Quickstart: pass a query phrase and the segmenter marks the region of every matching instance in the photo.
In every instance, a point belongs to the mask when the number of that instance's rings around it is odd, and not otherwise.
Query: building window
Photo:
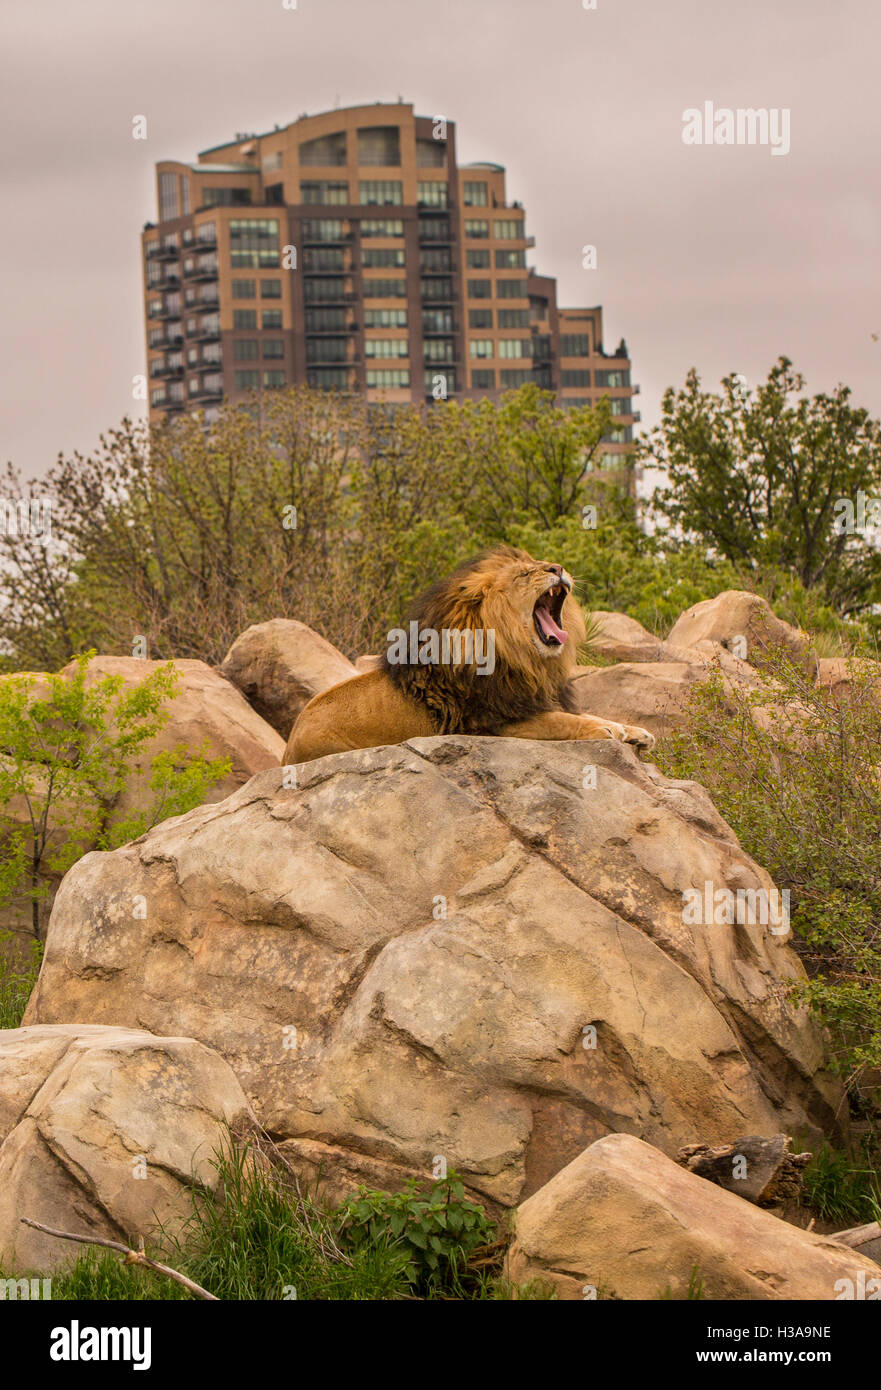
[[[484,329],[493,327],[493,311],[490,309],[473,309],[469,311],[469,329]]]
[[[613,416],[629,415],[631,412],[631,399],[627,397],[615,398],[610,400],[610,408]]]
[[[359,201],[361,205],[401,205],[403,201],[401,182],[392,180],[361,181],[359,185]]]
[[[467,282],[467,292],[469,298],[492,298],[492,282],[488,279],[469,279]]]
[[[409,344],[407,339],[366,339],[364,351],[367,358],[401,358],[409,356]]]
[[[322,271],[341,272],[344,268],[344,253],[342,247],[319,247],[305,249],[303,255],[303,269],[308,272]]]
[[[447,141],[422,138],[416,138],[416,163],[418,168],[431,168],[444,167],[447,162]]]
[[[452,309],[434,309],[424,309],[423,314],[423,332],[430,333],[453,333],[453,320]]]
[[[239,331],[257,330],[257,313],[256,309],[234,309],[233,314],[233,329]]]
[[[283,167],[283,151],[280,150],[263,156],[262,165],[264,174],[280,171]]]
[[[519,328],[529,328],[529,311],[525,309],[500,309],[498,313],[498,325],[500,329]]]
[[[252,218],[244,219],[234,218],[229,221],[230,254],[232,267],[278,265],[279,254],[278,219],[268,219]]]
[[[308,341],[306,345],[306,357],[307,363],[341,363],[347,361],[347,340],[343,338],[326,338],[316,341]]]
[[[448,186],[446,181],[434,180],[430,181],[418,181],[417,198],[419,204],[423,206],[448,207]]]
[[[466,249],[466,267],[469,269],[486,269],[490,268],[491,260],[489,249]]]
[[[488,220],[482,219],[477,220],[466,220],[464,224],[466,238],[473,239],[489,238],[489,224]]]
[[[402,279],[380,279],[374,280],[368,279],[363,281],[363,297],[368,298],[406,297],[406,282]]]
[[[252,299],[256,297],[256,281],[253,279],[232,279],[232,297],[235,299]]]
[[[488,184],[484,182],[465,182],[463,186],[463,202],[466,207],[483,206],[488,206]]]
[[[522,239],[524,235],[524,222],[522,218],[515,219],[493,220],[493,237],[498,240],[511,239]]]
[[[372,249],[364,249],[362,253],[362,261],[364,268],[379,268],[402,267],[405,263],[405,254],[403,249],[393,248],[374,248]]]
[[[533,380],[532,374],[529,370],[507,369],[500,372],[501,385],[502,389],[514,389],[529,383]]]
[[[561,370],[561,386],[565,388],[585,388],[590,386],[590,372],[586,370]]]
[[[313,369],[307,372],[307,385],[314,389],[346,389],[349,382],[349,372],[348,368],[323,367]]]
[[[425,300],[448,300],[453,298],[452,280],[444,278],[421,280],[421,297]]]
[[[283,388],[286,384],[286,373],[282,370],[275,369],[264,371],[263,378],[263,384],[266,389],[274,389]]]
[[[407,324],[407,309],[375,308],[366,308],[364,312],[364,326],[369,329],[386,328],[405,328]]]
[[[267,338],[263,340],[263,350],[262,355],[264,359],[282,359],[284,356],[284,340],[280,338]]]
[[[471,358],[492,358],[495,354],[494,347],[494,343],[492,339],[472,339],[469,344],[469,354]]]
[[[360,224],[362,238],[403,237],[403,221],[399,219],[363,219]]]
[[[224,206],[247,206],[252,204],[252,190],[248,187],[206,187],[201,190],[201,206],[207,207]]]
[[[397,389],[410,387],[410,370],[403,368],[378,368],[366,370],[366,383],[368,388]]]
[[[499,280],[496,284],[496,294],[498,298],[528,298],[527,280]]]
[[[340,167],[345,165],[347,161],[346,134],[342,131],[301,142],[299,146],[299,163],[304,166]]]
[[[498,357],[510,359],[522,358],[531,356],[531,343],[529,339],[501,339],[498,344]]]
[[[424,342],[424,361],[450,362],[454,361],[454,345],[452,341],[447,339],[437,339]]]
[[[344,330],[346,326],[346,312],[344,308],[328,307],[316,308],[310,307],[305,310],[305,326],[306,332],[319,332]],[[367,314],[365,314],[365,326],[373,326],[367,322]],[[268,313],[277,311],[264,311],[264,315]],[[271,326],[264,323],[264,327]],[[366,311],[370,313],[379,311]]]
[[[630,371],[626,370],[598,370],[595,374],[595,383],[598,388],[630,387]]]
[[[302,235],[304,242],[312,241],[327,242],[340,242],[343,238],[343,222],[339,219],[304,219],[302,226]]]
[[[261,291],[261,298],[273,298],[278,299],[282,298],[281,283],[280,279],[261,279],[260,283]]]
[[[233,355],[235,361],[245,361],[256,360],[258,357],[258,348],[259,344],[257,339],[238,339],[234,341],[234,351]]]
[[[495,389],[495,373],[494,369],[487,369],[473,369],[471,375],[472,387],[476,389],[492,390]]]
[[[589,355],[589,339],[587,334],[577,334],[571,335],[563,334],[561,338],[561,355],[565,357],[580,357]]]
[[[322,181],[301,181],[301,203],[312,205],[341,205],[350,203],[348,182]]]
[[[420,253],[420,271],[425,272],[448,272],[452,269],[450,248],[445,247],[422,249]]]
[[[260,380],[260,374],[258,370],[237,370],[234,374],[234,379],[236,390],[243,390],[258,389]]]
[[[497,269],[511,269],[526,268],[526,254],[525,249],[514,249],[510,250],[496,249],[495,254],[495,265]]]
[[[263,329],[281,329],[283,325],[282,312],[280,309],[264,309],[262,312],[262,325]]]
[[[159,174],[159,217],[160,223],[180,217],[179,204],[179,189],[177,174],[168,172]]]
[[[400,149],[400,132],[397,126],[361,128],[357,131],[358,165],[374,167],[399,166],[401,162]]]
[[[181,212],[183,216],[189,215],[191,211],[190,188],[190,181],[188,177],[182,174],[180,177],[180,190]]]

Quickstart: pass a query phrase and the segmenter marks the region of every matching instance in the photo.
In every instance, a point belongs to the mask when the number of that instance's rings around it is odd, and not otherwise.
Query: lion
[[[407,627],[392,634],[381,667],[335,685],[311,699],[298,716],[285,749],[284,764],[300,763],[348,750],[400,743],[415,737],[448,734],[490,735],[542,740],[617,740],[647,751],[655,742],[648,730],[577,712],[570,685],[579,645],[586,637],[586,623],[573,593],[573,577],[559,564],[536,561],[523,550],[501,545],[482,554],[433,586],[417,601]]]

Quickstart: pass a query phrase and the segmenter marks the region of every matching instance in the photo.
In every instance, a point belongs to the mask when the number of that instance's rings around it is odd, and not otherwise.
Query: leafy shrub
[[[749,854],[768,869],[778,886],[790,890],[790,917],[796,945],[810,978],[798,991],[831,1031],[835,1064],[854,1094],[870,1070],[881,1066],[881,690],[878,665],[855,656],[848,661],[849,689],[837,692],[821,686],[781,651],[769,653],[759,687],[734,686],[717,671],[691,694],[682,728],[659,746],[657,762],[668,775],[694,778],[703,784]]]
[[[482,1208],[466,1199],[464,1185],[453,1170],[444,1179],[436,1181],[426,1194],[412,1178],[403,1192],[392,1194],[362,1188],[338,1210],[340,1236],[345,1248],[354,1252],[374,1248],[402,1249],[406,1256],[404,1271],[413,1292],[421,1296],[451,1295],[464,1297],[480,1283],[482,1270],[473,1263],[478,1252],[487,1252],[496,1244],[496,1230]]]

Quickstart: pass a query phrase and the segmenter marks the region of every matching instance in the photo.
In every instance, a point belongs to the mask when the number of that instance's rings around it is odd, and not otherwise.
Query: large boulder
[[[789,945],[766,925],[689,925],[686,890],[774,890],[696,784],[666,780],[621,743],[567,743],[451,736],[335,755],[297,768],[298,787],[286,789],[282,768],[261,774],[221,804],[193,810],[111,854],[89,854],[66,875],[54,907],[42,971],[24,1021],[32,1024],[82,1020],[193,1035],[228,1058],[263,1123],[309,1171],[353,1170],[353,1155],[366,1157],[382,1186],[392,1187],[442,1154],[488,1200],[510,1206],[541,1185],[599,1136],[623,1129],[673,1153],[690,1141],[725,1142],[738,1133],[817,1132],[835,1126],[841,1088],[824,1071],[822,1037],[787,993],[803,972]]]
[[[156,736],[145,744],[138,754],[139,770],[133,770],[113,808],[112,821],[141,809],[151,800],[148,785],[152,761],[157,754],[182,744],[192,752],[207,744],[212,757],[228,757],[232,766],[227,776],[211,788],[206,799],[210,802],[220,801],[257,772],[278,764],[284,751],[284,741],[253,709],[235,686],[201,660],[181,659],[172,662],[179,677],[176,696],[167,703],[168,720]],[[127,688],[139,683],[165,663],[130,657],[98,655],[89,662],[87,680],[91,683],[109,675],[119,675]]]
[[[617,662],[662,662],[670,658],[667,644],[652,634],[636,620],[625,614],[613,611],[595,610],[588,616],[597,629],[590,643],[590,654]]]
[[[158,753],[182,746],[191,752],[206,746],[212,758],[227,757],[231,771],[207,791],[206,801],[217,802],[244,783],[256,772],[280,764],[285,741],[258,716],[235,686],[200,660],[179,660],[173,663],[179,677],[176,696],[166,704],[168,720],[159,732],[142,747],[106,820],[111,827],[152,806],[155,794],[149,785],[153,760]],[[164,663],[129,657],[98,655],[88,663],[87,684],[109,676],[120,676],[124,689],[137,685]],[[24,953],[31,938],[31,902],[17,897],[0,908],[0,934],[12,932],[9,942],[0,939],[0,951],[18,957]],[[51,806],[48,821],[53,852],[71,838],[71,804],[62,800]],[[48,868],[48,854],[39,880],[47,895],[38,903],[41,931],[45,928],[59,876]],[[32,813],[23,796],[16,796],[3,809],[8,823],[30,830]],[[31,768],[31,783],[38,806],[48,774],[38,761]],[[94,832],[85,833],[79,825],[76,835],[80,852],[86,852],[94,843]],[[33,699],[47,699],[50,690],[44,678],[38,676],[33,687]],[[73,662],[60,673],[70,676],[76,668]]]
[[[717,643],[733,654],[758,667],[765,663],[769,649],[782,648],[792,658],[813,672],[816,668],[816,658],[811,652],[807,635],[777,617],[764,597],[747,591],[729,590],[694,605],[680,615],[667,637],[668,647],[694,648],[701,642]]]
[[[30,1026],[0,1032],[0,1268],[7,1272],[49,1271],[75,1258],[83,1248],[22,1225],[22,1215],[58,1229],[130,1242],[156,1234],[160,1224],[173,1235],[191,1214],[190,1183],[214,1190],[218,1180],[213,1156],[224,1148],[229,1127],[247,1127],[250,1110],[229,1064],[201,1043],[182,1037],[155,1037],[146,1032],[99,1026]]]
[[[300,709],[317,694],[357,674],[356,667],[334,646],[305,624],[296,620],[278,618],[248,627],[235,641],[223,661],[221,671],[243,694],[257,712],[286,742]]]
[[[519,1285],[538,1278],[550,1283],[563,1300],[596,1296],[632,1300],[685,1299],[697,1283],[705,1300],[836,1300],[866,1289],[881,1291],[881,1270],[872,1260],[830,1237],[809,1233],[688,1172],[649,1145],[623,1132],[595,1142],[517,1210],[515,1239],[506,1261],[508,1276]]]

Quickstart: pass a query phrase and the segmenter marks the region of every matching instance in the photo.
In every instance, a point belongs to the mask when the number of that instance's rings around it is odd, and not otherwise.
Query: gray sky
[[[38,474],[62,452],[91,449],[102,431],[141,409],[131,399],[131,377],[144,369],[139,231],[155,211],[153,164],[162,157],[187,159],[241,130],[263,131],[305,112],[402,96],[422,113],[456,120],[460,160],[489,159],[507,166],[509,196],[525,203],[536,267],[557,277],[561,305],[604,305],[607,351],[627,337],[645,424],[657,419],[661,391],[695,365],[709,386],[734,369],[755,383],[782,352],[791,356],[814,392],[850,383],[856,402],[881,415],[881,334],[878,59],[881,48],[881,5],[869,0],[598,0],[595,12],[575,0],[297,0],[297,10],[266,0],[0,0],[2,147],[2,457]],[[791,108],[791,152],[775,158],[768,147],[685,146],[682,113],[709,100],[717,107]],[[147,115],[149,140],[132,140],[132,117]],[[598,247],[598,270],[582,270],[582,245]]]

